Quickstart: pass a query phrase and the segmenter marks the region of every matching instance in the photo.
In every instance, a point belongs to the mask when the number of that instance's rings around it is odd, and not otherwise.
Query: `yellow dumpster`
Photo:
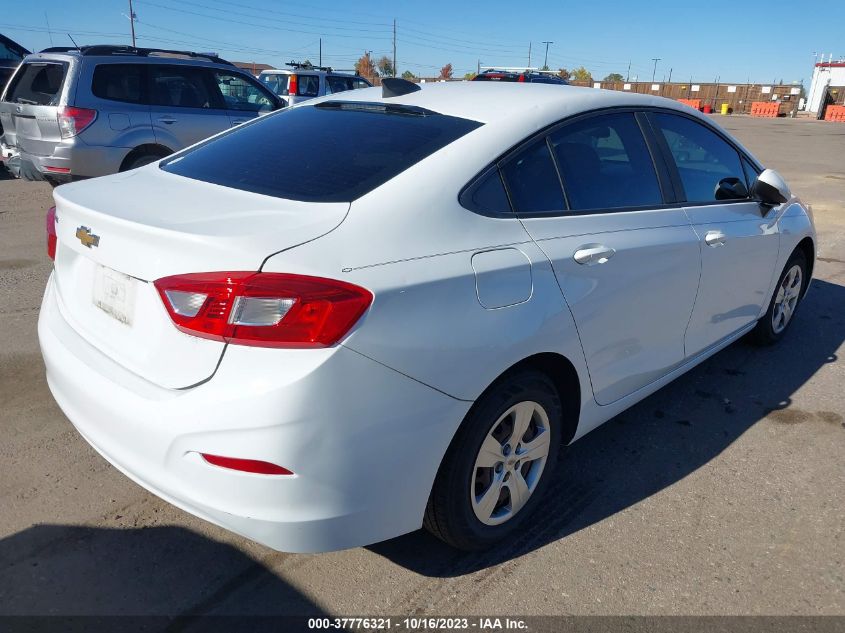
[[[722,115],[728,115],[729,113],[729,105],[728,103],[724,103],[722,104],[721,105],[721,111],[720,111]]]

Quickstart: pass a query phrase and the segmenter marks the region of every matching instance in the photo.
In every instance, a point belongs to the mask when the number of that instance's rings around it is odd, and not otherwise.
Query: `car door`
[[[216,85],[208,68],[181,64],[152,64],[149,70],[150,83],[151,119],[157,142],[176,151],[204,139],[230,127],[231,123],[227,112],[223,107]]]
[[[726,139],[709,126],[690,117],[673,113],[652,113],[650,118],[674,175],[676,189],[682,192],[686,212],[700,241],[702,271],[699,291],[686,336],[686,355],[692,356],[755,322],[769,298],[769,290],[779,249],[779,230],[773,213],[750,197],[746,173],[756,175],[748,160]]]
[[[605,406],[668,374],[684,361],[684,334],[695,299],[700,269],[698,240],[681,207],[667,201],[670,186],[664,169],[655,168],[654,149],[641,130],[644,120],[633,112],[614,112],[582,117],[568,122],[525,147],[500,165],[513,208],[536,243],[549,257],[580,334],[596,401]]]
[[[216,86],[225,105],[230,122],[232,126],[246,122],[261,114],[268,113],[279,107],[278,99],[257,82],[239,73],[219,70],[212,71]]]

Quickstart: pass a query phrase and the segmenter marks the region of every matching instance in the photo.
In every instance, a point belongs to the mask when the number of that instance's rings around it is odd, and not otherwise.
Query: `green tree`
[[[609,73],[602,81],[609,82],[620,82],[624,81],[623,75],[619,73]]]
[[[590,72],[583,66],[582,66],[572,71],[571,78],[576,81],[592,82],[592,76]]]
[[[411,80],[416,78],[415,74],[409,70],[407,70],[403,72],[401,76],[402,78],[407,80]]]
[[[441,68],[439,79],[451,79],[453,75],[453,68],[451,63],[447,63],[444,67]]]
[[[476,74],[477,73],[470,71],[472,72],[469,72],[465,73],[464,78],[466,80],[472,80],[475,78]]]
[[[393,76],[394,72],[392,60],[385,55],[378,61],[377,66],[379,72],[381,76],[388,77]]]

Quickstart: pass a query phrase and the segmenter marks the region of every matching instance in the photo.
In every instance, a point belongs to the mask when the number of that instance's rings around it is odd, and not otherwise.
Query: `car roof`
[[[409,105],[448,115],[475,120],[486,123],[501,122],[517,118],[524,124],[541,127],[575,114],[608,107],[662,107],[697,114],[694,110],[676,101],[656,96],[566,85],[527,83],[459,81],[420,84],[421,89],[401,96],[384,98],[381,88],[370,88],[347,92],[313,101],[314,104],[324,101],[333,100]]]

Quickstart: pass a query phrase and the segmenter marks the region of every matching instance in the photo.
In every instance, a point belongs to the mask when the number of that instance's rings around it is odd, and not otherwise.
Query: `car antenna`
[[[400,96],[421,90],[421,87],[417,84],[402,78],[382,78],[382,97],[387,98]]]
[[[68,37],[69,37],[76,48],[79,49],[79,47],[78,45],[70,34],[71,33],[67,33]]]

